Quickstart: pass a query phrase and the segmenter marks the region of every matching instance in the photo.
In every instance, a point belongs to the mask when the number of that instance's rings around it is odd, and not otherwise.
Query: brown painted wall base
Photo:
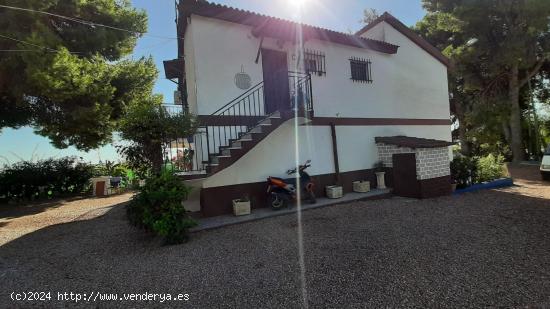
[[[267,182],[260,182],[208,188],[202,188],[200,198],[201,208],[201,212],[204,217],[210,217],[232,213],[232,200],[248,196],[251,201],[251,206],[253,209],[266,207],[267,201]],[[371,182],[371,187],[376,188],[376,177],[373,169],[367,169],[358,171],[344,172],[340,172],[340,185],[343,185],[344,193],[352,191],[353,187],[352,182],[358,180],[367,180]],[[325,186],[335,184],[336,174],[326,174],[320,175],[312,176],[316,186],[316,196],[321,197],[325,196]],[[393,183],[391,167],[386,170],[386,185],[392,187]]]
[[[421,180],[418,181],[420,186],[420,198],[429,198],[450,195],[452,194],[451,179],[451,175],[436,178]]]

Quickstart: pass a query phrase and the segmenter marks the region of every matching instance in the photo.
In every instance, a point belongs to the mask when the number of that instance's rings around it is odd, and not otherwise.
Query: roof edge
[[[443,64],[449,68],[451,67],[451,61],[436,48],[423,38],[417,34],[388,12],[385,12],[375,20],[364,27],[360,30],[355,33],[356,36],[360,36],[377,25],[382,22],[386,22],[408,38],[435,58]]]
[[[276,23],[300,25],[305,30],[312,34],[312,39],[318,39],[355,47],[370,49],[376,51],[389,54],[396,54],[399,46],[390,43],[367,38],[360,37],[353,34],[349,34],[320,27],[297,22],[250,11],[224,5],[203,0],[188,0],[179,4],[179,9],[184,15],[189,16],[193,14],[205,17],[213,18],[245,25],[253,27],[264,26],[269,23]]]

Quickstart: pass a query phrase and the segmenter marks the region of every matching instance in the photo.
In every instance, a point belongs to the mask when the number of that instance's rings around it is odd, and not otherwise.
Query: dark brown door
[[[288,73],[287,54],[284,52],[266,49],[262,49],[263,81],[264,79],[264,93],[265,111],[269,114],[278,111],[290,110],[290,98]]]
[[[404,153],[402,154],[393,154],[392,158],[393,164],[393,174],[394,194],[399,196],[416,198],[420,198],[420,188],[416,173],[416,159],[414,153]]]

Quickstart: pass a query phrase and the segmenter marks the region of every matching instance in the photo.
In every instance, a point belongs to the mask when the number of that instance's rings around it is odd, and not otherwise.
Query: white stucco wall
[[[295,127],[292,119],[277,129],[231,166],[208,178],[203,183],[203,187],[212,187],[265,181],[268,176],[286,177],[284,172],[295,165]],[[450,132],[447,126],[337,126],[336,130],[340,172],[345,172],[372,168],[379,159],[374,137],[379,136],[405,135],[445,140],[450,140]],[[312,159],[312,166],[307,170],[312,175],[317,175],[334,173],[334,165],[331,134],[329,126],[298,126],[299,150],[299,162],[304,163],[307,159]]]
[[[195,52],[194,35],[193,28],[193,24],[188,24],[185,35],[184,48],[185,71],[186,75],[187,101],[190,113],[194,114],[198,114],[197,97],[196,69]]]
[[[203,187],[211,187],[265,181],[268,176],[287,177],[285,171],[296,166],[296,137],[298,137],[299,153],[298,161],[302,164],[308,159],[312,160],[312,165],[307,171],[312,175],[334,173],[334,163],[331,145],[332,141],[330,127],[322,126],[297,126],[298,130],[296,135],[294,120],[289,120],[278,128],[231,166],[208,178],[203,182]]]
[[[316,117],[449,119],[450,115],[447,87],[447,71],[445,66],[390,26],[386,26],[368,31],[377,38],[400,46],[397,54],[393,55],[328,42],[312,40],[305,43],[305,48],[323,52],[326,56],[326,76],[312,76],[313,102]],[[209,115],[245,91],[236,87],[234,82],[235,74],[241,72],[241,65],[251,77],[253,86],[263,80],[261,56],[255,64],[260,40],[252,36],[250,27],[193,15],[186,36],[185,47],[189,100],[196,102],[196,114]],[[249,152],[231,166],[208,178],[203,183],[203,187],[211,187],[265,181],[268,176],[285,176],[284,172],[295,164],[295,132],[291,123],[287,123],[272,133]],[[340,171],[344,172],[371,168],[378,158],[374,137],[400,135],[446,140],[451,141],[450,125],[426,126],[336,126]],[[311,158],[312,166],[308,171],[313,175],[334,173],[331,135],[329,126],[299,126],[298,131],[300,150],[300,163]],[[360,83],[351,81],[350,57],[371,59],[373,83]],[[273,39],[266,38],[262,47],[287,51],[289,70],[297,71],[298,51],[294,45],[287,42],[279,47]]]
[[[393,55],[323,41],[313,40],[305,42],[305,48],[323,52],[326,56],[326,76],[313,76],[314,111],[318,117],[410,118],[449,119],[449,108],[446,67],[389,25],[382,30],[387,41],[400,46],[397,54]],[[251,28],[238,24],[192,15],[191,20],[191,43],[186,41],[186,45],[193,44],[194,55],[193,64],[195,69],[196,91],[196,98],[199,114],[208,115],[244,92],[236,87],[234,81],[235,74],[241,72],[241,65],[251,77],[253,85],[263,80],[261,55],[258,63],[255,63],[260,41],[251,35]],[[350,57],[370,59],[372,63],[373,84],[360,83],[351,81]],[[287,42],[282,47],[278,46],[273,39],[266,38],[262,47],[286,51],[288,56],[289,70],[297,71],[298,52],[295,45]],[[382,31],[376,28],[370,31]]]

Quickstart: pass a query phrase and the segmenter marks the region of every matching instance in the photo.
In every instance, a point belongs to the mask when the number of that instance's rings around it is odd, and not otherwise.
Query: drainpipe
[[[337,138],[336,134],[335,125],[332,121],[330,124],[332,141],[333,155],[334,162],[335,176],[335,182],[336,184],[340,184],[340,178],[339,163],[337,145]]]

